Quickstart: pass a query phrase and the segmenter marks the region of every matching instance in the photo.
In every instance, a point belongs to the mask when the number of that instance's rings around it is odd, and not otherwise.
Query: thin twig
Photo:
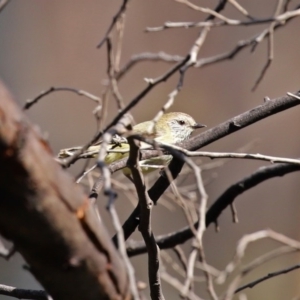
[[[285,274],[298,269],[300,268],[300,264],[297,264],[297,265],[274,272],[269,273],[266,275],[249,283],[242,286],[235,290],[235,293],[237,293],[247,288],[252,288],[258,284],[264,281],[275,277],[280,275]]]
[[[241,180],[231,186],[226,190],[217,199],[209,209],[206,214],[206,226],[216,222],[218,218],[224,209],[232,203],[236,197],[240,195],[244,192],[263,182],[267,180],[278,176],[281,177],[292,172],[300,171],[300,167],[298,165],[286,164],[278,164],[278,165],[259,168],[256,172]],[[178,244],[184,243],[184,242],[193,237],[193,234],[189,227],[185,227],[172,233],[166,234],[168,235],[158,236],[156,239],[158,244],[161,249],[171,248]],[[145,252],[144,245],[140,243],[136,243],[134,247],[127,249],[129,256],[140,254]],[[193,225],[197,226],[197,222]]]
[[[163,271],[161,274],[161,278],[168,283],[174,288],[180,292],[181,292],[183,288],[183,284],[177,279],[166,272]],[[205,299],[201,298],[198,296],[192,291],[188,291],[187,296],[186,294],[186,299],[193,300],[203,300]]]
[[[220,276],[216,279],[219,284],[223,283],[226,279],[236,268],[240,263],[242,258],[245,254],[246,248],[248,247],[249,243],[257,241],[265,238],[269,238],[289,246],[298,250],[300,250],[300,242],[289,238],[286,236],[269,229],[265,230],[262,230],[245,236],[239,241],[237,246],[235,255],[233,259],[226,267],[224,271],[220,273]],[[236,291],[238,285],[241,280],[246,273],[239,273],[229,285],[227,290],[223,299],[226,300],[232,299],[233,296]]]
[[[265,118],[289,108],[300,104],[298,92],[294,95],[289,95],[268,101],[263,104],[235,117],[188,140],[179,146],[191,150],[196,150],[241,129]],[[184,228],[177,233],[171,233],[166,236],[163,236],[156,240],[161,248],[168,248],[184,242],[193,236],[190,229]],[[227,198],[224,199],[211,210],[209,210],[206,218],[207,226],[212,222],[216,222],[217,218],[221,213],[234,199],[238,195],[242,188],[237,185],[236,192],[231,199],[227,203]],[[157,202],[159,198],[169,186],[169,180],[162,175],[148,192],[150,197],[153,201]],[[125,239],[129,237],[136,228],[138,224],[138,208],[136,208],[124,223],[123,227]],[[183,164],[179,159],[173,159],[169,166],[173,178],[177,177],[182,168]],[[124,159],[110,165],[111,172],[114,172],[125,167],[127,159]],[[129,250],[131,255],[135,255],[146,252],[143,244],[140,244],[139,246]],[[142,151],[141,159],[147,159],[151,157],[157,156],[157,151],[151,151]],[[262,176],[264,179],[259,178],[260,182],[278,175],[267,175],[268,173]],[[298,170],[299,166],[289,164],[288,169]],[[252,183],[255,185],[259,183]],[[246,184],[246,190],[248,187]]]
[[[254,92],[264,77],[274,58],[274,28],[276,24],[276,22],[272,22],[270,26],[269,25],[268,45],[268,58],[266,63],[261,72],[252,89]],[[275,10],[273,18],[275,19],[282,9],[283,5],[284,5],[283,0],[278,0],[277,6]]]
[[[200,50],[206,38],[209,29],[210,28],[206,27],[200,32],[199,36],[194,43],[189,53],[189,55],[190,59],[180,68],[180,77],[176,87],[169,95],[168,97],[168,101],[164,104],[160,111],[158,112],[153,120],[152,126],[148,130],[151,132],[155,126],[157,122],[166,111],[168,109],[173,105],[175,98],[181,89],[183,85],[183,81],[184,75],[188,68],[194,64],[196,63],[197,57]]]
[[[187,0],[175,0],[176,2],[181,3],[186,5],[190,8],[194,10],[202,12],[206,14],[208,14],[223,21],[224,21],[229,24],[234,25],[238,24],[240,22],[237,20],[233,20],[226,17],[212,9],[208,8],[204,8],[196,5]]]
[[[129,0],[123,0],[123,2],[119,10],[116,14],[112,19],[112,21],[105,34],[103,38],[97,46],[98,49],[101,48],[104,43],[105,43],[109,36],[112,30],[117,23],[119,19],[123,14],[126,10]]]
[[[105,158],[107,154],[107,149],[109,144],[111,143],[113,136],[118,135],[120,135],[126,132],[129,126],[131,126],[131,119],[129,115],[123,115],[123,117],[115,126],[111,128],[106,132],[105,132],[103,136],[103,140],[100,148],[97,161],[97,165],[100,170],[101,170],[103,182],[104,182],[104,194],[108,196],[109,198],[108,207],[112,201],[116,198],[116,193],[112,190],[110,177],[111,175],[110,171],[105,162]]]
[[[111,200],[108,205],[107,208],[111,216],[114,227],[117,233],[118,243],[118,248],[121,256],[126,268],[129,279],[130,290],[132,294],[134,300],[138,300],[140,299],[135,276],[135,271],[129,259],[126,251],[126,247],[122,227],[117,213],[113,202]]]
[[[81,173],[76,180],[76,183],[80,183],[83,178],[89,173],[94,170],[97,166],[96,164],[94,165],[90,168]]]
[[[283,7],[283,11],[286,12],[288,9],[289,3],[290,5],[291,0],[285,0],[285,3]]]
[[[240,40],[235,47],[231,50],[227,52],[223,53],[213,56],[205,58],[200,59],[195,65],[195,67],[202,67],[208,65],[217,63],[226,60],[232,59],[242,50],[248,47],[254,46],[252,45],[257,45],[258,41],[261,41],[269,35],[269,30],[263,30],[263,32],[258,35],[256,35],[253,37],[246,40]],[[285,19],[284,23],[278,22],[274,27],[274,30],[278,29],[283,26],[287,24],[287,22],[291,21],[292,19],[300,14],[300,6],[298,6],[295,10],[291,12],[296,12],[296,14],[289,15],[285,14],[284,16],[290,18]],[[279,21],[279,17],[277,17],[278,21]],[[268,21],[274,21],[272,19]]]
[[[171,266],[174,271],[178,273],[181,277],[185,278],[186,274],[186,272],[182,267],[182,266],[177,263],[171,256],[172,255],[169,255],[167,251],[161,251],[160,253],[162,260],[164,260]]]
[[[185,295],[191,283],[189,280],[193,278],[193,274],[192,270],[194,269],[196,260],[196,255],[199,251],[200,260],[204,267],[204,273],[206,278],[207,284],[207,289],[211,299],[215,300],[219,299],[214,289],[212,277],[210,273],[206,268],[206,262],[204,249],[203,244],[203,235],[206,228],[205,217],[208,198],[204,186],[201,174],[201,169],[194,164],[192,160],[185,158],[185,161],[189,167],[193,170],[196,180],[197,185],[198,197],[200,202],[199,204],[198,219],[199,217],[197,232],[195,239],[194,245],[195,249],[192,252],[190,256],[187,273],[187,280],[185,285],[185,289],[183,291],[183,295]]]
[[[300,159],[287,158],[281,157],[272,156],[260,154],[242,153],[226,152],[228,153],[222,152],[215,152],[193,151],[189,151],[181,147],[174,145],[159,142],[155,142],[156,145],[162,149],[164,149],[168,152],[172,152],[174,150],[178,151],[184,154],[188,157],[208,157],[212,159],[219,158],[247,159],[267,161],[273,163],[288,163],[298,165],[300,165]],[[143,137],[139,135],[134,135],[134,138],[141,140],[147,144],[154,145],[154,141]],[[107,152],[120,153],[127,153],[129,150],[110,150]]]
[[[11,0],[1,0],[0,3],[0,14],[5,7],[10,1]]]
[[[113,95],[116,101],[118,110],[121,111],[124,107],[125,106],[122,95],[121,94],[118,87],[117,81],[115,78],[115,64],[113,55],[111,39],[109,38],[107,38],[107,48],[108,64],[108,68],[107,73],[109,80],[112,92]]]
[[[234,203],[231,203],[230,206],[231,211],[232,215],[232,219],[233,223],[238,223],[238,219],[236,207],[235,207]]]
[[[263,24],[274,23],[276,28],[281,22],[282,25],[291,19],[299,16],[300,12],[298,8],[291,11],[285,12],[281,14],[276,17],[267,18],[263,19],[258,19],[250,17],[252,20],[245,21],[233,19],[228,18],[220,14],[216,14],[221,21],[211,21],[189,22],[171,22],[169,21],[164,23],[164,25],[155,27],[148,27],[144,30],[147,32],[156,32],[161,31],[166,29],[179,28],[195,28],[208,27],[213,28],[211,27],[234,26],[255,26]],[[203,11],[209,12],[211,10],[203,7]],[[186,2],[186,0],[178,0],[181,2]],[[266,31],[270,31],[267,28]]]
[[[172,249],[176,255],[182,266],[185,271],[187,270],[187,259],[184,253],[184,252],[180,246],[176,246],[173,248]]]
[[[273,163],[288,163],[298,165],[300,165],[300,159],[287,158],[281,157],[270,156],[261,154],[239,153],[231,153],[213,152],[195,151],[195,152],[184,149],[175,145],[169,145],[161,143],[158,144],[162,148],[170,151],[172,147],[173,149],[181,152],[184,154],[189,157],[208,157],[213,159],[214,158],[229,158],[258,160],[267,161]]]
[[[26,102],[23,108],[25,110],[29,109],[29,108],[35,104],[41,99],[45,96],[53,92],[62,91],[67,91],[75,93],[80,96],[84,96],[90,99],[99,104],[100,104],[101,100],[101,98],[83,90],[78,89],[74,88],[66,87],[51,87],[47,90],[43,91],[37,96],[35,98],[26,100]]]
[[[189,54],[184,60],[169,70],[163,75],[159,77],[148,82],[147,87],[142,90],[135,98],[131,100],[129,104],[121,111],[118,114],[104,129],[96,134],[90,141],[68,158],[61,161],[61,165],[66,168],[75,162],[82,153],[97,141],[99,140],[103,133],[116,124],[117,124],[124,115],[141,101],[144,97],[147,94],[156,86],[161,83],[164,82],[176,72],[189,61],[190,57]]]
[[[117,35],[117,43],[115,57],[114,72],[119,72],[121,58],[122,50],[122,46],[124,34],[125,26],[125,13],[123,13],[119,19],[116,25]]]
[[[140,62],[145,61],[151,61],[155,62],[158,61],[162,61],[168,63],[178,63],[185,59],[184,58],[183,56],[175,55],[171,55],[161,51],[157,53],[145,52],[133,55],[127,63],[115,74],[116,80],[120,80],[134,65]]]
[[[239,3],[235,0],[228,0],[229,3],[233,6],[240,12],[248,18],[253,19],[244,7],[242,7],[240,3]]]
[[[251,262],[245,266],[243,266],[241,273],[242,273],[244,277],[246,275],[250,272],[256,268],[262,266],[262,264],[271,260],[277,258],[286,254],[289,254],[299,252],[299,249],[296,249],[289,246],[284,246],[280,247],[256,258]]]

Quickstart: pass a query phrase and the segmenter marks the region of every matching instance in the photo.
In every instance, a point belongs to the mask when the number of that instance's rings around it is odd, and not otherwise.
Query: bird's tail
[[[57,157],[61,159],[70,157],[71,156],[76,152],[82,148],[80,145],[79,147],[75,147],[63,149],[60,150],[57,156]],[[85,158],[91,158],[96,157],[99,151],[100,147],[100,145],[95,145],[90,147],[80,155],[80,157]]]

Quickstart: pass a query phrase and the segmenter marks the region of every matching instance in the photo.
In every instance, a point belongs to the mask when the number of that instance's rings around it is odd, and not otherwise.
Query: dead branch
[[[148,93],[156,86],[161,83],[165,81],[170,77],[176,72],[190,60],[190,56],[188,54],[185,59],[166,72],[166,73],[155,79],[148,81],[148,85],[135,97],[134,97],[126,107],[120,111],[114,119],[101,131],[96,134],[91,141],[90,141],[80,149],[67,159],[63,160],[61,164],[65,167],[68,167],[75,162],[82,153],[89,147],[99,140],[103,133],[113,126],[128,112],[143,99],[144,96]]]
[[[49,296],[45,291],[41,290],[34,290],[22,289],[14,287],[1,284],[0,285],[0,295],[3,295],[20,299],[40,300],[49,300],[50,298]]]
[[[128,277],[123,263],[110,240],[103,223],[100,228],[93,210],[92,206],[80,187],[74,183],[72,178],[54,161],[51,151],[48,145],[16,106],[2,84],[0,90],[0,161],[1,165],[0,174],[0,233],[7,239],[13,242],[16,249],[22,255],[29,266],[29,270],[39,281],[54,299],[131,299],[128,284]]]
[[[180,147],[193,151],[194,151],[228,135],[272,115],[300,104],[299,99],[292,95],[288,95],[267,102],[233,118],[190,139],[181,144]],[[170,182],[165,176],[161,176],[148,191],[150,197],[155,203],[169,186]],[[123,225],[125,240],[134,232],[138,224],[139,209],[137,207],[128,218]],[[174,179],[178,176],[183,166],[183,162],[177,158],[173,158],[172,162],[170,163],[169,168]],[[170,248],[180,243],[176,238],[171,243],[171,238],[167,238],[167,241],[162,242],[164,238],[157,240],[160,247]],[[127,159],[125,159],[112,164],[111,163],[110,170],[115,171],[125,167]],[[206,224],[216,220],[219,215],[231,202],[222,205],[222,210],[217,210],[217,214],[214,214],[214,218],[210,219],[206,218]],[[158,154],[154,150],[142,152],[141,159],[150,158]],[[144,245],[139,249],[128,249],[130,255],[135,255],[145,251]],[[178,235],[175,234],[179,240],[187,233],[188,239],[191,238],[191,231],[185,228],[184,235],[179,231]],[[298,92],[295,96],[299,96]],[[142,252],[139,251],[143,248]]]
[[[0,3],[0,14],[5,7],[10,1],[11,0],[1,0]]]
[[[112,21],[105,34],[103,38],[97,46],[98,49],[102,47],[102,46],[107,40],[112,30],[117,23],[118,21],[126,10],[129,2],[129,0],[123,0],[123,2],[119,10],[116,14],[112,19]]]
[[[258,284],[264,281],[275,277],[281,275],[291,272],[300,268],[300,264],[297,264],[297,265],[274,272],[269,273],[266,275],[256,280],[242,286],[235,290],[235,293],[237,293],[247,288],[252,288]]]
[[[162,292],[159,271],[159,249],[157,245],[152,231],[151,220],[151,213],[153,205],[152,201],[149,197],[147,193],[146,188],[139,163],[139,147],[138,142],[131,138],[128,139],[130,147],[130,152],[128,162],[132,175],[133,181],[135,185],[138,196],[139,201],[140,213],[140,217],[141,221],[139,227],[139,229],[143,237],[147,249],[148,257],[148,271],[149,283],[151,294],[151,299],[156,300],[163,300],[165,299]]]
[[[99,104],[100,104],[101,100],[101,98],[90,93],[86,91],[79,89],[72,88],[68,87],[50,87],[50,88],[44,91],[43,91],[37,96],[32,99],[27,99],[23,109],[26,110],[30,108],[45,96],[51,93],[59,91],[66,91],[75,93],[80,96],[84,96],[90,99]]]
[[[299,171],[300,167],[296,165],[288,164],[278,164],[278,165],[259,168],[256,172],[229,187],[212,205],[209,209],[206,214],[206,226],[208,226],[212,223],[216,222],[222,211],[232,203],[237,196],[241,194],[245,191],[269,179],[276,177],[281,177],[292,172]],[[175,245],[181,244],[193,237],[193,234],[189,227],[185,227],[185,228],[169,234],[157,237],[157,243],[161,249],[171,248]],[[143,243],[139,242],[129,242],[130,245],[127,249],[129,256],[137,255],[145,252]],[[194,226],[197,227],[197,222]]]

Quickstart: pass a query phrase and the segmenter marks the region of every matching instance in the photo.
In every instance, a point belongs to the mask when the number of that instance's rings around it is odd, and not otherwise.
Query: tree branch
[[[297,98],[299,93],[294,96],[286,96],[269,101],[229,120],[196,136],[180,145],[183,148],[194,151],[219,139],[265,118],[282,111],[300,104],[300,102]],[[206,214],[206,226],[213,222],[215,222],[221,213],[234,199],[237,196],[243,192],[242,186],[250,188],[267,179],[277,176],[281,176],[287,173],[299,170],[299,166],[288,164],[277,164],[279,165],[264,168],[255,173],[251,176],[242,180],[224,192],[211,207]],[[158,237],[157,242],[161,249],[170,248],[178,244],[182,243],[194,236],[187,226],[178,232]],[[168,179],[163,176],[161,176],[148,192],[151,199],[156,202],[168,187],[169,183]],[[136,208],[123,225],[125,239],[129,237],[135,229],[138,224],[138,208]],[[172,174],[173,178],[177,177],[184,163],[174,157],[169,167]],[[127,249],[130,256],[144,253],[145,249],[143,243],[136,243]]]
[[[284,176],[286,174],[300,170],[300,166],[296,165],[288,164],[278,164],[278,165],[259,168],[256,172],[232,185],[215,201],[209,209],[206,214],[206,226],[208,226],[216,221],[224,209],[226,209],[234,200],[238,196],[249,189],[271,178]],[[189,227],[186,227],[178,231],[161,236],[156,237],[157,243],[161,249],[165,249],[174,247],[176,245],[181,244],[193,237],[193,234]],[[130,241],[130,245],[127,249],[129,256],[132,256],[144,253],[145,251],[144,246],[142,242],[137,242],[131,243]],[[197,227],[197,223],[195,223],[195,227]]]
[[[53,298],[65,300],[74,299],[111,299],[131,297],[128,285],[128,279],[125,267],[110,239],[104,225],[99,226],[92,206],[80,187],[74,183],[72,178],[54,161],[50,148],[14,103],[4,86],[0,85],[0,204],[0,233],[7,239],[13,242],[15,248],[24,258],[28,265],[31,272]]]
[[[165,299],[162,292],[159,271],[159,249],[157,245],[152,231],[151,220],[151,214],[153,203],[149,197],[147,193],[145,183],[143,178],[141,169],[139,165],[139,149],[138,142],[133,139],[134,138],[129,138],[128,140],[130,147],[130,152],[128,160],[128,165],[131,171],[133,180],[137,191],[139,201],[140,213],[141,223],[140,221],[139,229],[143,237],[147,249],[148,257],[148,271],[149,283],[151,294],[151,299],[156,300],[163,300]]]
[[[0,285],[0,295],[3,295],[20,299],[40,300],[49,300],[49,298],[46,292],[42,290],[34,290],[22,289],[14,287],[1,284]]]

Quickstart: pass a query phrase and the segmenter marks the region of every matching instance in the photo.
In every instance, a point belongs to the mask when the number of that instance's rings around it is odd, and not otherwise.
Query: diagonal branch
[[[53,156],[49,146],[14,103],[2,84],[0,90],[0,195],[0,234],[13,243],[16,249],[24,258],[31,272],[54,299],[84,299],[89,300],[127,298],[132,297],[128,287],[128,279],[124,264],[110,240],[108,233],[103,224],[99,227],[93,208],[80,186],[75,184],[72,178],[53,160]]]
[[[119,19],[123,14],[126,10],[129,0],[123,0],[123,2],[119,10],[113,18],[111,23],[106,32],[104,37],[99,43],[97,46],[98,49],[102,47],[102,46],[107,40],[110,34],[114,27],[117,23]]]
[[[236,197],[240,195],[244,192],[269,179],[276,177],[281,177],[287,174],[298,171],[300,170],[300,168],[298,165],[286,164],[278,164],[278,165],[259,168],[256,172],[241,180],[231,186],[224,192],[217,199],[212,205],[209,209],[206,214],[206,226],[208,226],[212,223],[216,221],[224,209],[225,209],[233,202]],[[193,237],[193,234],[189,227],[186,227],[178,231],[161,236],[157,236],[157,242],[160,248],[163,249],[171,248],[177,245],[185,242],[189,239]],[[143,243],[135,242],[130,245],[127,249],[129,256],[137,255],[145,252]],[[197,222],[194,226],[197,227]]]
[[[101,98],[90,93],[86,91],[79,89],[67,87],[50,87],[50,88],[44,91],[43,91],[37,96],[31,99],[26,100],[26,102],[23,108],[25,110],[29,109],[30,108],[45,96],[51,93],[59,91],[67,91],[75,93],[80,96],[84,96],[94,101],[99,104],[100,104],[101,100]]]
[[[141,221],[139,227],[139,229],[144,239],[148,254],[148,272],[149,282],[151,294],[151,299],[163,300],[165,299],[162,292],[159,271],[159,249],[157,245],[152,231],[151,220],[151,213],[153,206],[153,201],[149,198],[140,166],[139,165],[139,147],[138,142],[133,139],[134,138],[129,138],[128,140],[130,147],[130,151],[128,161],[128,165],[131,171],[134,184],[138,195],[140,211],[140,217]]]
[[[41,300],[49,300],[50,298],[48,294],[45,291],[41,290],[34,290],[22,289],[14,287],[1,284],[0,285],[0,295],[4,295],[10,297],[12,297],[20,299]]]
[[[237,289],[236,289],[234,293],[237,293],[247,288],[252,288],[258,284],[264,281],[275,277],[281,275],[291,272],[300,268],[300,264],[299,264],[294,265],[294,266],[277,271],[269,273],[266,275],[249,283],[242,286]]]
[[[147,95],[154,87],[163,82],[167,80],[183,66],[190,60],[190,55],[187,55],[185,59],[173,67],[164,74],[157,78],[150,81],[148,81],[148,85],[135,97],[131,100],[129,104],[121,110],[118,114],[102,131],[97,133],[90,142],[89,142],[77,151],[71,156],[68,159],[62,160],[61,164],[65,167],[68,167],[77,160],[82,153],[88,148],[92,145],[99,140],[103,133],[107,131],[110,128],[118,123],[122,117],[141,101],[145,95]]]
[[[298,99],[299,93],[295,95],[289,95],[269,101],[229,120],[196,136],[180,145],[182,147],[194,151],[213,142],[265,118],[282,111],[300,104]],[[177,233],[172,233],[165,236],[158,237],[157,241],[160,248],[169,248],[184,242],[194,236],[189,228],[184,228]],[[298,170],[300,166],[283,164],[266,168],[266,175],[254,174],[255,179],[253,182],[253,186],[257,184],[257,177],[260,182],[273,177],[282,175],[286,173]],[[239,194],[234,194],[232,198],[228,199],[226,194],[222,200],[216,201],[206,214],[206,225],[208,226],[211,222],[215,222],[221,213],[234,199]],[[150,189],[148,192],[151,199],[156,202],[169,186],[169,180],[162,175]],[[136,208],[123,225],[125,240],[134,232],[138,223],[138,208]],[[184,163],[174,157],[169,167],[173,177],[176,178],[180,172]],[[144,252],[145,248],[140,244],[136,244],[134,248],[128,249],[129,255],[136,255]],[[146,155],[141,158],[143,159],[151,157]],[[279,167],[285,166],[282,171]],[[121,166],[119,161],[117,167]],[[233,195],[230,190],[229,195]],[[125,164],[125,161],[121,164]]]

